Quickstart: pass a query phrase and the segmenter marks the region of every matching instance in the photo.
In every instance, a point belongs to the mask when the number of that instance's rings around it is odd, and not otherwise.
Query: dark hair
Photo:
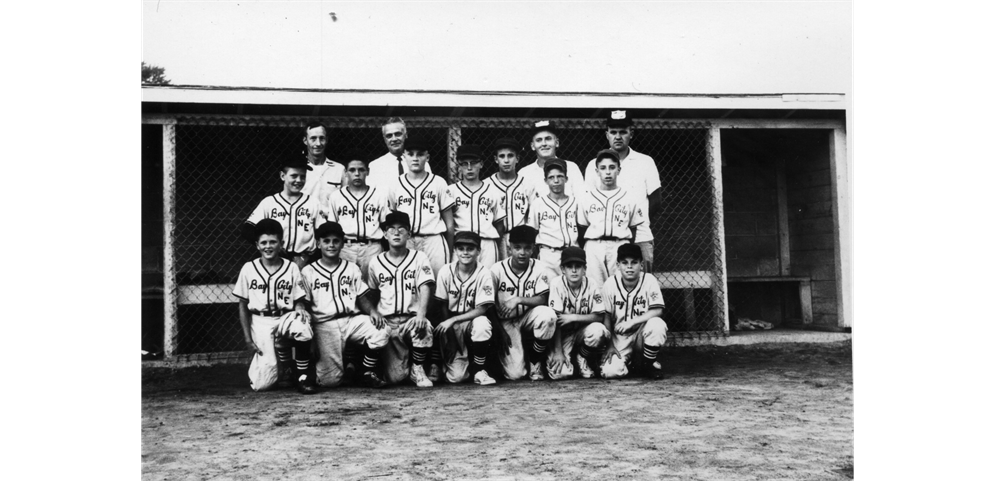
[[[323,123],[316,121],[310,121],[304,128],[303,135],[305,139],[308,137],[308,131],[318,127],[322,127],[325,134],[327,138],[328,133],[328,129]]]

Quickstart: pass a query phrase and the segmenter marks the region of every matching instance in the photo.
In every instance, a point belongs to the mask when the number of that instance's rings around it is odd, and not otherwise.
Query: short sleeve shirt
[[[311,303],[315,323],[325,322],[334,318],[362,313],[357,307],[357,299],[368,292],[369,288],[363,280],[362,273],[358,265],[342,258],[338,265],[332,269],[327,268],[319,261],[312,262],[304,267],[301,273],[304,280],[306,299]]]
[[[282,264],[272,275],[267,271],[260,258],[246,263],[242,267],[233,289],[232,294],[239,299],[247,301],[249,310],[258,313],[271,313],[266,315],[276,316],[293,309],[295,302],[306,297],[306,292],[301,272],[295,263],[281,258]]]

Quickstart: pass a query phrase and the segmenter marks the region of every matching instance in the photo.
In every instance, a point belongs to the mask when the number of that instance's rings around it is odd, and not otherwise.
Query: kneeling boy
[[[316,231],[321,258],[305,266],[302,272],[305,284],[306,299],[311,304],[314,339],[320,353],[316,368],[317,382],[322,386],[337,387],[343,380],[343,352],[347,344],[360,347],[364,352],[361,379],[364,386],[378,388],[387,385],[375,372],[380,352],[387,344],[389,335],[383,317],[376,313],[373,317],[361,313],[375,313],[375,308],[365,295],[370,291],[357,264],[340,257],[345,235],[339,223],[333,221],[322,224]]]
[[[551,379],[556,380],[570,378],[574,372],[571,359],[575,359],[579,373],[584,379],[593,377],[595,371],[589,366],[598,364],[603,350],[611,336],[603,322],[606,312],[600,287],[593,286],[586,276],[586,252],[575,246],[568,246],[562,250],[560,265],[563,275],[553,279],[550,285],[549,305],[557,314],[557,327],[547,365],[547,371]]]
[[[664,303],[659,285],[655,277],[642,273],[642,252],[638,244],[626,243],[617,248],[618,272],[607,280],[604,287],[604,301],[608,309],[607,319],[612,335],[611,344],[601,364],[602,378],[622,378],[629,372],[629,367],[641,366],[642,373],[650,378],[662,379],[662,367],[656,358],[667,337],[667,325],[662,318]]]

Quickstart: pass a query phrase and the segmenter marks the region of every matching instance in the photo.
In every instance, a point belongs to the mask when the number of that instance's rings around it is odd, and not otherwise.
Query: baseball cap
[[[481,244],[481,237],[476,233],[468,231],[458,231],[454,236],[454,245],[462,244],[466,244],[476,246],[474,247],[480,248]]]
[[[341,239],[344,239],[344,232],[340,224],[334,221],[330,221],[322,224],[318,227],[315,233],[315,238],[320,239],[330,236],[335,236]]]
[[[626,110],[612,110],[607,120],[607,125],[609,128],[616,127],[629,127],[633,125],[633,121],[627,114]]]
[[[596,162],[606,157],[614,159],[617,164],[619,161],[619,156],[617,152],[611,149],[604,149],[599,151],[595,159],[595,163]]]
[[[543,168],[544,176],[548,176],[549,172],[554,168],[558,168],[560,170],[565,174],[567,173],[567,168],[565,162],[561,159],[557,158],[553,158],[546,161]]]
[[[538,231],[532,227],[527,225],[522,225],[512,228],[509,232],[509,243],[514,244],[519,244],[523,243],[534,244]]]
[[[357,149],[348,149],[339,156],[343,164],[347,164],[352,161],[361,161],[365,164],[369,164],[370,160],[368,156],[364,151]]]
[[[263,235],[275,235],[282,238],[283,234],[283,227],[279,222],[273,219],[268,218],[262,220],[255,224],[253,231],[253,233],[256,239]]]
[[[308,163],[306,158],[300,154],[296,153],[282,158],[279,166],[281,170],[285,168],[296,168],[309,170],[313,170],[311,166]]]
[[[617,252],[617,258],[620,262],[622,259],[629,258],[636,259],[642,262],[643,258],[643,254],[639,246],[633,243],[626,243],[619,246]]]
[[[459,160],[466,158],[468,159],[471,158],[481,159],[483,155],[482,150],[479,145],[473,144],[469,144],[465,145],[461,145],[457,148],[456,155],[456,159]]]
[[[512,138],[508,137],[504,137],[497,140],[494,144],[493,149],[495,153],[499,150],[505,148],[511,149],[517,153],[520,149],[520,145]]]
[[[540,132],[546,131],[558,136],[559,132],[554,122],[550,120],[542,120],[534,122],[531,131],[532,136]]]
[[[428,142],[422,135],[412,134],[405,140],[404,147],[405,150],[418,151],[428,151]]]
[[[586,266],[586,254],[584,250],[576,246],[567,246],[561,253],[561,265],[566,265],[572,262],[578,262]]]
[[[407,213],[396,211],[392,211],[386,215],[384,220],[380,224],[381,228],[385,230],[390,227],[396,225],[400,225],[408,229],[411,229],[410,219]]]

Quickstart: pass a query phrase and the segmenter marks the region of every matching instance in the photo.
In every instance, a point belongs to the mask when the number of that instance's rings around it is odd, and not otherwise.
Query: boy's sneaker
[[[299,378],[297,382],[297,390],[302,394],[315,394],[319,391],[315,381],[315,378],[306,374],[302,374]]]
[[[652,362],[654,363],[648,364],[644,364],[642,368],[642,373],[646,378],[658,380],[664,378],[664,373],[661,364],[657,361]]]
[[[482,369],[474,375],[474,383],[478,385],[492,385],[497,382],[484,370]]]
[[[529,378],[533,381],[539,381],[544,380],[544,376],[542,370],[542,365],[541,361],[536,363],[530,363],[529,368]]]
[[[365,387],[372,388],[382,388],[388,384],[383,380],[373,371],[369,371],[361,374],[361,382]]]
[[[576,359],[579,372],[580,376],[585,379],[589,379],[593,377],[595,373],[588,363],[587,359],[583,356],[578,355]]]
[[[434,363],[430,365],[429,370],[427,376],[428,379],[433,382],[437,382],[441,379],[442,371],[441,367]]]
[[[277,388],[286,389],[294,386],[294,368],[290,365],[283,365],[278,362],[277,373],[277,379],[276,386]]]
[[[416,364],[412,364],[409,374],[409,379],[418,387],[433,387],[433,382],[427,378],[422,365]]]

